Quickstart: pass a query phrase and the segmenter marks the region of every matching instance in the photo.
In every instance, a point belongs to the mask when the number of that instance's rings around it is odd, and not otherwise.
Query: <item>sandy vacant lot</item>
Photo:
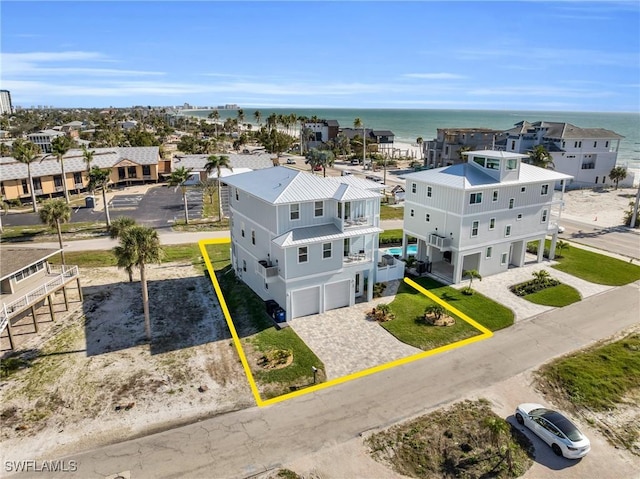
[[[2,459],[22,459],[27,451],[29,457],[54,457],[76,449],[85,449],[166,428],[224,412],[253,405],[253,399],[241,365],[210,282],[201,272],[190,264],[171,263],[149,267],[149,285],[153,336],[151,345],[145,342],[140,282],[129,283],[126,273],[115,268],[81,269],[84,303],[76,302],[77,310],[63,320],[41,325],[41,334],[31,334],[21,347],[40,353],[41,357],[0,385]]]

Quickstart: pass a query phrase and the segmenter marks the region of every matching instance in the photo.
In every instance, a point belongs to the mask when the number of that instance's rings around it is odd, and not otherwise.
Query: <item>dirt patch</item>
[[[41,329],[20,346],[21,351],[36,358],[29,361],[29,366],[14,373],[0,387],[3,457],[18,459],[26,450],[36,457],[54,457],[76,449],[86,449],[186,423],[220,413],[253,405],[252,395],[210,281],[189,263],[167,263],[148,267],[152,340],[150,344],[145,340],[140,282],[129,283],[126,273],[116,268],[82,268],[81,275],[84,297],[80,308],[66,318]]]

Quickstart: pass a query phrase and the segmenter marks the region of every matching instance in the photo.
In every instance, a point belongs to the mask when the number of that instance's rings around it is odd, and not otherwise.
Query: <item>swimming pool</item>
[[[385,254],[389,254],[395,256],[401,256],[402,254],[402,247],[393,247],[391,248],[387,248],[383,250]],[[417,253],[417,246],[416,244],[412,244],[407,246],[407,254],[410,256],[415,256]]]

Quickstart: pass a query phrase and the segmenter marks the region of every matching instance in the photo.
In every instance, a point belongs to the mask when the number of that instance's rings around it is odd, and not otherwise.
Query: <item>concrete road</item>
[[[591,224],[563,218],[558,222],[566,228],[563,233],[559,234],[559,238],[564,240],[578,243],[602,250],[614,252],[625,257],[640,260],[640,230],[636,230],[622,226],[614,227],[598,227]]]
[[[102,478],[121,473],[126,478],[234,478],[250,476],[312,453],[328,445],[345,443],[365,431],[387,426],[448,402],[463,398],[542,364],[555,357],[586,346],[617,333],[637,323],[639,304],[639,284],[631,284],[519,323],[483,341],[267,407],[246,409],[157,434],[87,452],[79,452],[65,459],[78,461],[78,472],[53,474],[31,473],[20,477]]]

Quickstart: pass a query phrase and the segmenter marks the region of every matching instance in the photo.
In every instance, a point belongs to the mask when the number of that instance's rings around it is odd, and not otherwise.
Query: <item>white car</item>
[[[520,405],[516,408],[515,417],[518,423],[527,427],[551,447],[556,455],[572,459],[577,459],[585,456],[591,449],[589,440],[572,422],[559,412],[546,408],[540,404],[532,403],[525,403]]]

